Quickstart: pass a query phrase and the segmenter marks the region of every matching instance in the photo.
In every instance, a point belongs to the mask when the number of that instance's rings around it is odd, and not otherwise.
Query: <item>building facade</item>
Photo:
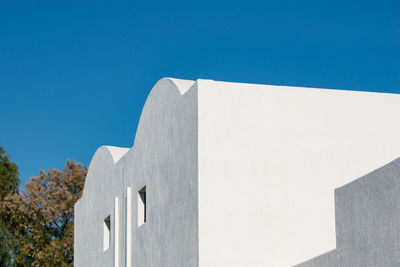
[[[350,246],[356,247],[352,232],[355,228],[343,227],[348,237],[338,236],[338,213],[335,220],[335,190],[400,156],[400,119],[400,95],[377,93],[222,82],[207,80],[192,81],[164,78],[157,83],[151,91],[143,109],[132,148],[100,147],[91,161],[82,198],[75,204],[75,266],[113,266],[117,267],[152,266],[190,267],[291,266],[304,262],[305,266],[318,266],[319,259],[309,260],[319,255],[338,253]],[[340,205],[356,205],[344,197],[345,201]],[[338,207],[338,189],[336,193],[336,212]],[[345,217],[341,223],[352,219]],[[355,222],[361,217],[352,217]],[[341,238],[350,240],[341,242]]]
[[[336,249],[322,255],[297,266],[299,267],[361,266],[368,267],[391,267],[400,266],[400,158],[348,184],[335,190],[336,222]]]

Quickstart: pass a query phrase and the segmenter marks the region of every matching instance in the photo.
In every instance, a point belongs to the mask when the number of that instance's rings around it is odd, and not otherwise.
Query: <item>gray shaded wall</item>
[[[297,266],[400,266],[398,259],[399,185],[399,162],[395,161],[372,173],[336,190],[336,232],[334,226],[332,193],[334,188],[365,172],[371,166],[379,166],[399,153],[397,112],[400,98],[383,94],[350,92],[304,88],[279,87],[218,82],[207,80],[189,81],[162,79],[153,88],[143,109],[133,148],[100,147],[95,154],[90,165],[83,196],[75,207],[75,266],[114,266],[115,255],[119,256],[119,266],[125,266],[126,252],[126,187],[132,187],[132,267],[161,266],[185,267],[260,266],[285,266],[292,265],[334,248],[337,232],[337,249]],[[138,191],[145,186],[147,190],[147,222],[138,228]],[[103,220],[111,215],[111,248],[103,253]],[[119,197],[119,250],[116,254],[114,197]]]
[[[392,162],[340,188],[335,191],[337,245],[337,249],[296,266],[301,267],[358,266],[367,267],[369,266],[390,267],[400,266],[400,159],[397,159]]]
[[[75,266],[81,267],[96,266],[114,266],[114,197],[119,197],[120,228],[119,251],[119,266],[125,266],[126,248],[125,241],[126,187],[131,186],[132,193],[132,266],[180,266],[191,267],[198,266],[198,197],[197,122],[197,83],[182,96],[171,79],[162,79],[153,88],[144,106],[133,147],[115,163],[117,157],[125,152],[117,148],[103,147],[96,152],[90,165],[83,196],[75,206]],[[137,193],[144,185],[147,190],[147,221],[143,226],[137,227]],[[103,253],[103,220],[111,214],[111,248]]]

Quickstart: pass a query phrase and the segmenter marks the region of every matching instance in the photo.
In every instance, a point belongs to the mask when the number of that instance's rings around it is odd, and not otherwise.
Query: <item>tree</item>
[[[10,156],[0,145],[0,202],[8,193],[13,192],[17,192],[20,181],[19,176],[18,167],[15,163],[11,162],[10,161]]]
[[[24,187],[19,194],[17,193],[7,195],[0,206],[0,215],[6,217],[11,224],[10,230],[14,240],[13,255],[13,266],[72,266],[73,262],[73,236],[74,204],[81,197],[87,172],[87,167],[73,161],[67,161],[63,170],[54,169],[50,169],[46,172],[41,170],[39,176],[33,177]]]
[[[10,193],[17,193],[20,182],[18,168],[16,164],[10,161],[10,156],[0,145],[0,204],[6,195]],[[11,253],[12,241],[9,236],[9,222],[5,218],[0,216],[0,266],[9,266],[11,262]]]

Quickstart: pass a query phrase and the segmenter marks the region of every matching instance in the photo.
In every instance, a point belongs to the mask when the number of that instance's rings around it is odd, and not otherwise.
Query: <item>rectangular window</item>
[[[108,216],[108,217],[104,219],[103,226],[103,251],[105,251],[110,247],[111,235],[111,223],[110,216]]]
[[[146,209],[146,186],[145,186],[140,190],[138,192],[138,226],[140,226],[146,223],[147,218]]]

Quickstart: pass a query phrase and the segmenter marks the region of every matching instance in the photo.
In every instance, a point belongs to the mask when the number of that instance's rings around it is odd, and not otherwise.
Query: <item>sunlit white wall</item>
[[[199,115],[199,259],[201,267],[244,266],[288,266],[300,263],[335,248],[334,189],[367,173],[400,156],[400,95],[348,91],[227,83],[208,80],[198,80]]]

